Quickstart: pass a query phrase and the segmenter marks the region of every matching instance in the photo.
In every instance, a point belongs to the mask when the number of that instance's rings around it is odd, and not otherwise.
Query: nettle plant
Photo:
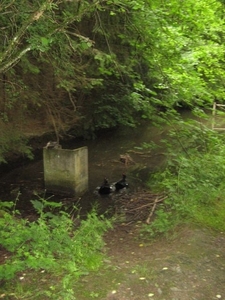
[[[4,263],[0,265],[0,280],[8,280],[12,279],[20,272],[28,269],[33,271],[44,270],[62,278],[63,285],[62,289],[67,289],[73,280],[87,273],[92,270],[96,270],[101,265],[103,253],[100,251],[104,245],[102,237],[103,233],[111,227],[111,221],[102,216],[98,216],[95,208],[88,214],[85,220],[80,220],[78,215],[75,222],[69,213],[65,212],[62,208],[62,204],[40,198],[39,200],[31,200],[34,207],[39,215],[36,221],[31,222],[25,219],[21,218],[19,212],[15,210],[15,203],[11,202],[0,202],[1,215],[0,216],[0,233],[1,231],[0,242],[1,246],[10,253]],[[79,226],[74,224],[79,223]]]
[[[152,236],[158,233],[164,233],[175,226],[176,224],[185,222],[189,220],[217,230],[225,230],[225,200],[224,196],[225,188],[225,138],[224,134],[216,132],[195,121],[187,122],[182,121],[179,125],[174,127],[174,129],[169,131],[168,138],[164,141],[167,149],[167,160],[164,169],[154,175],[150,181],[151,188],[166,192],[168,197],[156,212],[156,220],[149,226],[145,226],[144,231],[147,231]]]

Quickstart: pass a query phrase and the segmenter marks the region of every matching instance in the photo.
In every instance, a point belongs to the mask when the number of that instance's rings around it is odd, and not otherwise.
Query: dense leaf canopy
[[[221,102],[224,98],[224,19],[223,15],[224,5],[223,1],[202,0],[171,1],[155,0],[56,0],[26,1],[2,0],[0,7],[0,37],[3,42],[0,46],[0,97],[1,125],[4,129],[0,136],[0,158],[13,147],[25,152],[23,138],[25,131],[24,123],[32,120],[54,130],[57,136],[73,127],[76,134],[92,133],[101,128],[108,128],[123,125],[135,126],[141,118],[148,118],[156,121],[160,111],[170,111],[180,106],[193,107],[210,107],[215,100]]]

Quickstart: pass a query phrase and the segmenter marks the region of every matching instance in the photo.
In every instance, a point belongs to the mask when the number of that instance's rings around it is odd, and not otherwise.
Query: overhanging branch
[[[21,58],[23,56],[32,49],[30,48],[32,47],[28,46],[15,56],[14,58],[10,59],[10,61],[2,65],[2,67],[0,64],[0,73],[4,73],[6,72],[15,65],[16,65]]]
[[[0,57],[0,73],[4,72],[17,63],[22,56],[27,52],[30,51],[30,47],[28,47],[20,52],[20,53],[13,58],[15,51],[18,51],[18,46],[21,42],[21,41],[25,34],[29,26],[36,21],[38,21],[44,13],[54,1],[55,0],[46,0],[40,7],[37,11],[32,14],[29,18],[21,27],[12,39],[7,48]]]

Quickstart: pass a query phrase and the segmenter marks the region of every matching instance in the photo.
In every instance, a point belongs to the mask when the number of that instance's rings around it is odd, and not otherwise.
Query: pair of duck
[[[99,194],[109,194],[114,191],[118,191],[124,188],[126,188],[128,187],[128,183],[126,181],[126,176],[124,173],[122,176],[122,179],[118,181],[112,185],[109,184],[108,179],[105,178],[103,183],[99,188],[98,190]]]

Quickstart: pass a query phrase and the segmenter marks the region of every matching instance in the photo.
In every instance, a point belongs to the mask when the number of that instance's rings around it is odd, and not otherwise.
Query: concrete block
[[[88,151],[87,147],[83,147],[71,150],[67,149],[53,148],[49,148],[45,147],[43,150],[44,174],[45,187],[47,191],[59,194],[72,195],[79,195],[87,191],[88,187]]]

